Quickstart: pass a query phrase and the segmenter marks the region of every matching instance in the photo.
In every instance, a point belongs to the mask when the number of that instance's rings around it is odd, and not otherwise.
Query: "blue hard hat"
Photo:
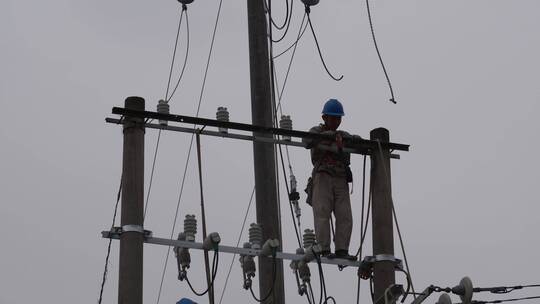
[[[322,112],[322,114],[333,116],[345,116],[342,104],[336,99],[329,99],[324,105]]]
[[[191,300],[186,298],[184,298],[180,299],[177,303],[178,304],[197,304],[197,303]]]

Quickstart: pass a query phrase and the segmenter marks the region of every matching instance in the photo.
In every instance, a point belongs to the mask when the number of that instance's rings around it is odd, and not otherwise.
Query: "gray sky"
[[[318,123],[322,105],[329,96],[341,99],[347,112],[341,128],[368,138],[370,130],[382,126],[390,129],[392,141],[411,144],[411,151],[392,163],[393,195],[416,288],[420,290],[431,284],[451,287],[468,274],[476,286],[491,286],[540,283],[539,266],[534,262],[540,254],[537,187],[540,176],[540,162],[535,158],[538,145],[540,88],[538,82],[540,43],[539,1],[373,1],[372,9],[377,37],[396,92],[397,106],[388,102],[389,93],[372,44],[364,1],[323,1],[312,9],[312,18],[327,63],[334,74],[345,75],[342,82],[334,82],[325,74],[309,32],[301,40],[283,98],[283,110],[292,116],[295,129],[305,130]],[[0,1],[0,95],[4,126],[0,131],[2,154],[0,161],[0,227],[4,233],[0,258],[0,303],[95,303],[98,296],[107,243],[99,234],[110,227],[120,174],[122,143],[121,127],[104,123],[113,106],[122,106],[126,96],[135,95],[145,97],[148,109],[154,110],[158,99],[164,97],[180,6],[176,1],[9,1]],[[220,232],[224,244],[234,246],[253,185],[251,143],[213,138],[203,138],[204,175],[209,230]],[[233,121],[250,122],[246,1],[224,1],[200,115],[213,119],[217,106],[228,106]],[[162,238],[170,235],[190,135],[166,132],[162,135],[145,228]],[[191,44],[187,71],[171,104],[171,113],[192,115],[196,112],[218,1],[195,1],[189,8]],[[155,303],[165,256],[165,247],[145,246],[145,303]],[[352,303],[355,296],[356,273],[350,268],[342,272],[327,267],[328,291],[340,303]],[[175,303],[180,297],[193,297],[184,283],[176,281],[176,266],[171,259],[165,277],[160,303]],[[191,159],[179,217],[199,212],[196,163]],[[356,179],[352,211],[357,215],[351,251],[359,245],[361,157],[352,157]],[[103,303],[117,302],[118,246],[114,243]],[[241,288],[240,271],[236,263],[223,303],[252,301],[250,294]],[[302,190],[311,168],[307,150],[292,148],[291,160]],[[291,253],[296,248],[291,220],[283,200],[284,247]],[[274,47],[277,53],[291,44],[302,16],[300,1],[295,1],[292,29],[287,41]],[[146,131],[146,189],[157,131]],[[288,267],[285,271],[288,303],[301,302]],[[220,295],[231,256],[222,255],[216,290]],[[475,299],[495,299],[540,295],[540,290],[529,290],[496,297],[481,294]],[[191,271],[195,285],[201,290],[204,280],[195,273],[204,266],[195,252]],[[312,227],[311,209],[303,203],[302,228]],[[273,2],[275,18],[283,21],[284,1]],[[276,61],[281,83],[289,56],[285,56]],[[362,303],[368,303],[368,284],[362,282]],[[185,40],[180,41],[178,63],[183,59]],[[366,251],[371,254],[370,231]],[[255,220],[253,209],[249,221]]]

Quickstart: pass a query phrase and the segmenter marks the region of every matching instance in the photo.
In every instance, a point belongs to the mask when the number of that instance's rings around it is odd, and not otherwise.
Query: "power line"
[[[308,23],[312,32],[316,45],[320,58],[324,68],[329,76],[335,81],[339,81],[343,79],[343,74],[339,77],[335,77],[329,70],[324,60],[319,44],[318,40],[316,36],[315,31],[312,24],[310,16],[310,11],[309,6],[306,5],[306,12],[308,19]]]
[[[199,99],[196,114],[197,118],[198,117],[206,83],[209,67],[211,57],[215,40],[216,33],[221,11],[222,5],[223,0],[220,0],[219,4],[215,23],[212,35],[210,48],[208,56],[202,84]],[[184,170],[184,174],[182,179],[181,188],[176,209],[175,216],[171,233],[171,238],[174,233],[179,207],[183,191],[184,184],[188,165],[192,149],[193,144],[194,134],[192,134],[189,147]],[[158,294],[157,303],[158,304],[160,299],[165,272],[167,267],[168,259],[170,251],[170,246],[167,251],[166,257]]]
[[[181,71],[180,75],[174,88],[171,94],[166,101],[170,101],[175,93],[177,89],[184,74],[185,69],[187,65],[190,43],[190,37],[189,22],[187,9],[185,5],[183,5],[185,11],[186,19],[186,51],[183,65]]]
[[[147,193],[146,201],[143,216],[143,225],[146,218],[147,210],[151,191],[155,167],[157,156],[160,140],[162,130],[160,129],[158,133],[158,136],[155,149],[154,154],[151,172],[148,190]]]
[[[253,201],[253,199],[255,192],[255,187],[253,187],[253,190],[251,194],[249,202],[243,221],[239,234],[236,245],[237,248],[239,246],[244,229],[248,214]],[[228,281],[231,273],[234,262],[235,261],[236,253],[234,253],[233,257],[232,257],[229,269],[227,274],[222,292],[219,303],[221,304],[224,296],[224,294],[228,285]]]
[[[398,103],[395,101],[394,94],[390,79],[387,72],[386,68],[382,59],[376,39],[372,20],[369,2],[369,0],[366,0],[366,4],[369,22],[373,41],[378,57],[380,62],[387,81],[389,89],[391,94],[391,99],[389,100],[395,104]]]
[[[181,14],[180,14],[178,26],[175,43],[172,60],[170,68],[165,97],[166,102],[168,99],[168,94],[170,86],[174,64],[175,60],[177,47],[178,43],[181,26],[182,20],[182,18],[184,14],[184,8],[182,8]]]
[[[110,237],[108,245],[107,252],[102,279],[99,298],[97,303],[101,304],[102,300],[102,297],[107,276],[108,271],[108,267],[111,249],[112,239]],[[117,194],[117,198],[115,206],[114,211],[111,227],[111,230],[114,226],[114,225],[117,214],[118,207],[121,196],[122,187],[123,179],[123,173],[121,176],[119,187]]]
[[[479,304],[498,303],[508,302],[517,301],[528,300],[535,299],[539,299],[540,297],[540,296],[531,296],[529,297],[515,298],[499,300],[486,301],[482,301],[474,300],[470,303],[475,304]],[[456,303],[459,304],[464,304],[462,303]]]

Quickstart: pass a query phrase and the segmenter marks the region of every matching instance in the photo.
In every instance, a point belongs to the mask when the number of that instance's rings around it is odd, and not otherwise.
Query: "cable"
[[[338,81],[342,80],[343,79],[343,75],[337,78],[331,74],[327,67],[322,54],[321,51],[312,23],[310,18],[309,7],[310,6],[306,6],[306,12],[308,19],[308,23],[311,29],[317,48],[321,61],[327,73],[333,80]]]
[[[193,287],[187,276],[187,274],[185,278],[188,285],[192,291],[194,293],[198,296],[203,296],[207,293],[208,293],[214,284],[216,276],[217,276],[217,271],[219,263],[219,251],[215,250],[214,253],[212,265],[212,279],[206,290],[202,292],[197,292]]]
[[[181,28],[182,18],[184,14],[184,9],[183,7],[179,18],[178,29],[177,31],[175,44],[173,54],[170,70],[168,79],[166,92],[164,100],[165,99],[167,102],[168,98],[168,94],[170,86],[171,79],[172,77],[172,73],[174,65],[176,54],[177,47],[179,38],[180,28]]]
[[[179,77],[174,89],[169,97],[166,101],[169,102],[172,98],[177,89],[184,74],[185,69],[187,65],[187,61],[189,52],[190,40],[189,20],[188,17],[187,7],[184,3],[183,6],[183,11],[185,11],[186,21],[186,51],[183,65],[180,76]]]
[[[217,30],[223,0],[220,0],[219,4],[215,23],[212,36],[210,48],[205,70],[196,113],[197,118],[198,117],[203,96],[207,77],[211,56],[213,51],[213,47]],[[184,175],[182,179],[181,188],[176,209],[174,222],[171,234],[171,239],[174,232],[174,230],[177,218],[178,212],[183,190],[187,169],[188,166],[192,148],[194,136],[192,133],[191,139],[184,170]],[[157,300],[157,304],[159,304],[160,297],[165,273],[167,266],[168,259],[170,251],[170,246],[167,252],[163,271]]]
[[[511,292],[515,290],[519,290],[524,288],[539,287],[540,287],[540,284],[535,284],[531,285],[527,285],[507,286],[509,287],[503,286],[494,287],[482,288],[473,288],[473,292],[483,292],[487,291],[496,294],[503,294]]]
[[[246,211],[237,241],[236,246],[237,247],[239,246],[240,242],[242,236],[249,211],[252,204],[253,199],[255,192],[255,187],[253,187],[253,191],[252,191],[248,206],[246,210]],[[235,261],[236,253],[234,253],[231,262],[225,281],[219,303],[221,304],[227,287],[229,278],[231,273],[234,262]]]
[[[107,276],[108,270],[108,266],[110,255],[111,250],[112,238],[110,238],[109,241],[108,245],[107,252],[102,280],[98,302],[98,304],[101,304],[102,300],[102,297]],[[119,188],[117,194],[117,198],[114,211],[111,227],[111,231],[114,226],[115,221],[117,214],[118,206],[120,201],[122,188],[123,179],[123,175],[122,173]]]
[[[332,296],[328,296],[327,294],[326,287],[322,265],[320,258],[320,256],[314,252],[312,248],[312,251],[315,256],[318,268],[320,284],[321,288],[319,303],[320,304],[324,304],[328,303],[329,300],[331,300],[336,304],[335,300]],[[323,293],[324,295],[324,302],[323,299]]]
[[[273,18],[270,18],[271,23],[273,24],[276,29],[280,30],[284,29],[288,22],[289,18],[289,4],[288,0],[286,0],[286,8],[287,8],[285,16],[286,16],[285,21],[284,19],[283,25],[279,26],[274,22]],[[266,1],[263,3],[265,4],[265,8],[267,11],[269,6],[268,1]],[[294,1],[291,1],[291,7],[293,2]],[[291,15],[292,13],[292,6],[291,8]],[[276,42],[275,40],[274,42]]]
[[[304,26],[304,22],[303,20],[302,22],[300,28],[298,37],[297,37],[296,41],[283,51],[277,55],[273,56],[273,59],[275,59],[279,57],[288,52],[291,48],[296,47],[297,44],[304,34],[308,26],[308,25],[306,22]],[[305,15],[305,13],[303,19],[304,21]],[[303,30],[302,28],[303,26]]]
[[[155,167],[160,140],[162,129],[159,129],[158,136],[155,149],[152,166],[150,178],[149,185],[147,193],[146,201],[144,209],[143,218],[143,227],[144,225],[144,221],[146,218],[147,211],[149,200],[152,185]]]
[[[273,122],[276,127],[278,125],[277,118],[277,109],[275,101],[275,93],[276,85],[274,80],[275,72],[275,68],[273,59],[270,60],[271,78],[271,99],[273,106]],[[286,173],[281,145],[279,143],[279,151],[285,184],[288,197],[290,197],[290,191],[287,178]],[[294,226],[299,248],[303,246],[300,238],[300,234],[298,230],[294,213],[290,199],[289,200],[289,207]],[[272,31],[271,26],[269,30],[270,44],[270,52],[269,57],[272,58],[273,47],[272,38]],[[271,18],[271,0],[269,3],[268,10],[269,18]],[[279,167],[276,171],[276,174],[279,174]],[[289,167],[292,168],[292,167],[289,159]],[[279,185],[279,180],[277,180],[277,184]],[[282,97],[279,95],[279,99]],[[278,198],[278,202],[280,201]],[[278,164],[275,165],[278,166]]]
[[[393,197],[390,193],[390,199],[392,208],[392,212],[394,220],[398,234],[402,250],[403,256],[405,263],[406,269],[413,293],[413,297],[416,298],[416,294],[412,280],[410,269],[408,264],[408,260],[406,256],[403,240],[400,230],[398,220],[397,222],[397,217],[394,206]],[[379,139],[376,140],[378,145],[379,151],[381,157],[381,161],[383,168],[384,173],[387,180],[390,180],[388,168],[386,166],[384,161],[382,161],[384,157],[382,153],[382,147]]]
[[[272,256],[273,260],[273,273],[272,278],[273,276],[272,283],[273,281],[272,286],[268,294],[264,297],[260,299],[257,298],[253,291],[252,286],[249,288],[253,298],[258,302],[261,303],[267,300],[270,296],[274,294],[274,289],[276,281],[277,273],[277,264],[276,260],[275,251],[274,251]]]
[[[529,297],[516,298],[499,300],[487,301],[480,301],[474,300],[470,303],[477,304],[481,304],[496,303],[509,302],[513,301],[517,301],[533,299],[539,299],[540,297],[540,296],[533,296]],[[462,303],[457,303],[460,304],[464,304]]]
[[[367,157],[368,156],[364,155],[363,163],[363,167],[362,190],[362,201],[361,210],[362,208],[361,215],[361,236],[360,245],[356,255],[357,257],[360,256],[358,260],[361,260],[361,257],[364,239],[365,234],[364,231],[364,220],[365,200],[365,196],[366,174],[366,161]],[[357,296],[356,300],[357,304],[359,304],[360,298],[360,294],[361,280],[360,276],[358,276],[357,281]],[[366,220],[366,225],[367,223],[367,218]],[[366,229],[367,231],[367,226]]]
[[[376,39],[372,20],[369,2],[369,0],[366,0],[366,4],[368,16],[372,37],[377,54],[380,62],[387,81],[391,95],[391,97],[390,101],[396,104],[397,102],[395,101],[393,89],[385,66],[380,53]]]

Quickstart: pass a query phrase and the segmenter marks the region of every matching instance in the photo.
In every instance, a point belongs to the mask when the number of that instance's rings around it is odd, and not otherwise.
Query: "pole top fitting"
[[[133,110],[144,111],[145,109],[145,99],[141,97],[137,96],[130,96],[125,99],[125,108]]]

